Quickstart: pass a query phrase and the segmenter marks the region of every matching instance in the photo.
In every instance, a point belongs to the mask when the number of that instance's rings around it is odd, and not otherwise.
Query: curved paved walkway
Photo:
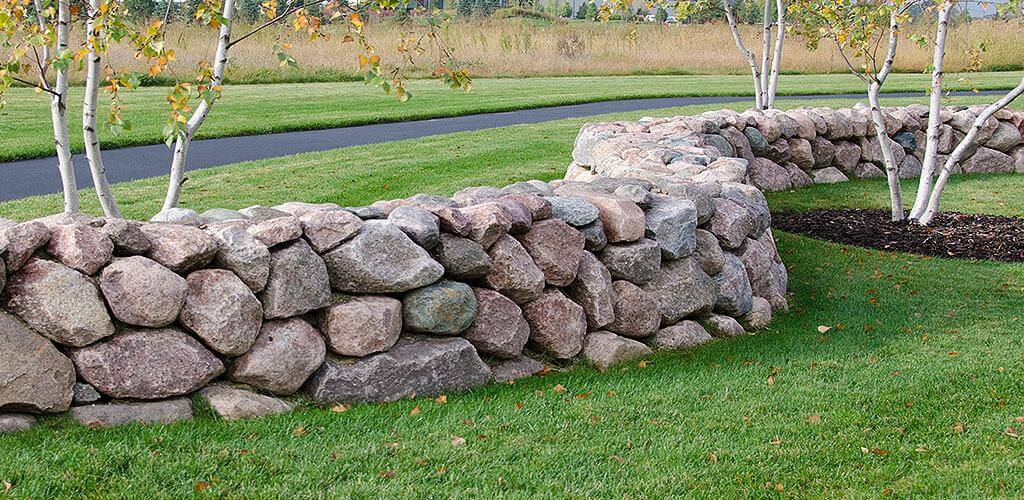
[[[188,170],[202,169],[240,162],[361,145],[389,142],[435,135],[612,113],[695,105],[732,103],[751,100],[748,96],[738,97],[690,97],[635,99],[557,106],[496,113],[477,114],[454,117],[328,129],[221,138],[194,141],[190,146]],[[0,163],[0,202],[31,196],[59,192],[61,188],[54,157]],[[105,150],[103,155],[109,181],[113,183],[166,175],[170,156],[168,148],[162,144]],[[75,154],[73,160],[80,187],[91,187],[91,177],[83,154]],[[863,98],[862,94],[780,96],[781,99]],[[892,93],[885,97],[923,97],[924,93]],[[981,94],[996,94],[1002,91],[988,91]]]

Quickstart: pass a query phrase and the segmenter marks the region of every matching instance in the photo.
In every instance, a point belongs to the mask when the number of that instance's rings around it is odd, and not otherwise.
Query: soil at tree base
[[[780,230],[797,233],[832,242],[882,250],[948,258],[986,260],[1006,262],[1024,262],[1024,219],[994,215],[941,212],[928,228],[908,221],[893,222],[887,209],[823,209],[803,212],[786,212],[773,214],[773,227]]]

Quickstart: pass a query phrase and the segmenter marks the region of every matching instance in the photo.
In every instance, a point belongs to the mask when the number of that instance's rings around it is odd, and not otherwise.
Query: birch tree
[[[899,44],[901,22],[908,19],[907,10],[910,5],[906,0],[888,0],[873,2],[860,2],[852,0],[798,0],[791,5],[790,12],[796,23],[795,29],[807,42],[810,49],[816,49],[823,38],[832,41],[851,72],[867,85],[871,119],[884,162],[889,191],[891,216],[894,222],[905,218],[899,173],[899,166],[896,162],[891,140],[886,133],[884,118],[879,100],[881,91],[892,69]]]
[[[762,43],[761,62],[759,68],[756,57],[746,46],[742,38],[731,0],[722,0],[723,8],[725,12],[726,20],[738,50],[747,62],[750,68],[753,81],[755,98],[755,106],[759,109],[773,109],[775,100],[780,70],[785,32],[785,24],[786,6],[783,0],[775,0],[775,21],[772,20],[772,0],[764,0],[762,28]],[[772,43],[772,32],[775,28],[774,45],[774,51]]]

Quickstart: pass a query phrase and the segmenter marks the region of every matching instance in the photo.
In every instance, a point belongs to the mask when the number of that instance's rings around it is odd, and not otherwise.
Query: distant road
[[[723,104],[752,100],[749,96],[736,97],[689,97],[634,99],[557,106],[496,113],[473,114],[455,117],[315,130],[198,140],[191,143],[187,170],[204,169],[233,163],[362,145],[383,143],[435,135],[614,113],[706,104]],[[54,157],[0,163],[0,202],[32,196],[60,192],[61,187]],[[170,155],[168,148],[160,144],[104,150],[103,157],[109,181],[113,183],[167,175]],[[89,187],[91,178],[84,154],[76,154],[73,159],[80,187]],[[862,98],[863,94],[841,94],[833,95],[779,96],[780,100],[796,100]],[[885,98],[924,97],[923,92],[885,94]],[[984,91],[979,94],[1002,94],[1006,91]],[[962,95],[976,95],[980,93],[966,92]]]

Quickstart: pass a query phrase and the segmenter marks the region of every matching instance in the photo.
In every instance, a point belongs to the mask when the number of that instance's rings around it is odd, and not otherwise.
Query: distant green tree
[[[657,9],[655,16],[658,23],[665,23],[668,17],[668,13],[666,9],[660,6]]]
[[[154,0],[125,0],[124,5],[130,15],[138,19],[149,19],[155,17],[157,14],[157,2]]]
[[[472,15],[473,11],[473,0],[457,0],[456,10],[458,15],[464,17],[468,17]]]
[[[599,10],[596,4],[592,1],[587,4],[585,19],[591,19],[589,20],[598,21]]]

